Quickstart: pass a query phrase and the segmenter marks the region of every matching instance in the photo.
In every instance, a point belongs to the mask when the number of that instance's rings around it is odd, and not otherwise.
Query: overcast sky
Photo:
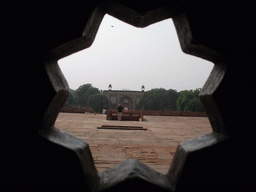
[[[112,84],[112,90],[120,90],[124,89],[140,91],[143,84],[146,91],[155,88],[175,89],[178,91],[190,89],[202,88],[210,73],[213,67],[213,63],[207,61],[196,57],[184,54],[181,50],[176,31],[172,19],[168,19],[151,25],[145,28],[137,28],[121,21],[109,15],[105,15],[92,46],[88,48],[58,61],[60,67],[63,73],[66,78],[71,89],[76,89],[81,85],[89,83],[101,90],[107,90],[109,84]]]

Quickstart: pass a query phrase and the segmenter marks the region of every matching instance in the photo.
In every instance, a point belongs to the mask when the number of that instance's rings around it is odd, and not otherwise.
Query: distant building
[[[108,100],[108,105],[109,109],[116,109],[120,102],[124,109],[132,110],[136,110],[137,107],[141,98],[143,97],[145,88],[144,85],[142,91],[138,91],[122,90],[112,90],[112,85],[110,90],[110,86],[109,85],[109,90],[104,90],[103,93],[107,98]]]

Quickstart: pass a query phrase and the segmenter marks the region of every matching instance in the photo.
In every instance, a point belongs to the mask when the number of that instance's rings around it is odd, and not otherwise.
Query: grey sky
[[[76,89],[83,84],[90,83],[101,90],[106,90],[111,83],[114,90],[128,89],[133,90],[140,90],[143,84],[146,91],[155,88],[175,89],[178,91],[189,89],[202,88],[210,73],[213,67],[213,63],[207,61],[196,57],[184,54],[181,50],[176,31],[171,18],[151,25],[145,28],[137,28],[121,21],[108,15],[105,15],[92,46],[88,48],[58,61],[60,67],[69,84],[70,89]]]

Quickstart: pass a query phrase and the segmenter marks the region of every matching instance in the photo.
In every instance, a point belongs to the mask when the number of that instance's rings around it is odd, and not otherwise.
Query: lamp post
[[[110,83],[108,87],[109,91],[113,90],[112,89],[112,85]]]
[[[145,88],[145,86],[143,84],[141,88],[142,92],[144,92]]]

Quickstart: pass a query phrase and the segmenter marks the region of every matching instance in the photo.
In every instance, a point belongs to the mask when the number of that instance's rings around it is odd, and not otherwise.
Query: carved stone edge
[[[143,27],[161,20],[172,17],[176,28],[182,49],[186,53],[200,57],[211,61],[215,63],[222,63],[226,60],[222,55],[202,45],[194,39],[188,22],[184,13],[175,7],[173,9],[159,8],[155,10],[147,12],[145,15],[141,15],[119,4],[109,4],[106,6],[100,6],[96,8],[86,26],[81,38],[75,39],[57,47],[47,53],[44,58],[45,62],[45,69],[51,83],[56,93],[45,114],[39,135],[47,139],[52,142],[64,147],[75,152],[80,160],[83,169],[85,174],[92,175],[88,177],[98,178],[98,174],[96,169],[87,143],[81,141],[77,138],[61,131],[53,127],[55,121],[58,115],[59,110],[65,102],[68,96],[68,86],[66,81],[57,64],[57,60],[83,49],[87,48],[92,44],[100,24],[105,14],[108,13],[126,22],[138,27]],[[211,133],[211,134],[183,142],[179,146],[168,173],[166,176],[160,174],[136,160],[128,160],[104,172],[100,173],[100,191],[117,184],[126,178],[135,177],[143,179],[158,186],[174,191],[176,187],[188,154],[206,147],[210,147],[228,138],[217,133]],[[216,75],[220,75],[218,69],[226,70],[216,65],[202,92],[200,99],[204,101],[204,105],[208,110],[210,102],[217,110],[217,105],[210,100],[214,100],[212,96],[223,78],[219,78],[220,81],[216,83],[215,88],[210,91],[206,91],[213,81]],[[124,12],[130,13],[130,17],[125,19],[121,17],[116,8],[117,7],[123,8]],[[162,11],[164,15],[152,21],[153,15]],[[120,170],[123,170],[123,176],[115,180]],[[214,122],[221,123],[214,117],[210,121],[214,126]],[[212,127],[215,132],[219,132],[217,126]],[[97,183],[97,178],[93,184]],[[222,76],[226,73],[224,72]]]
[[[67,133],[56,128],[52,126],[42,130],[38,132],[38,135],[52,143],[60,146],[68,150],[72,153],[75,153],[75,155],[80,163],[81,167],[81,171],[82,170],[85,177],[85,183],[87,183],[94,192],[98,187],[99,181],[99,177],[98,172],[95,166],[91,152],[89,148],[89,145],[85,141]]]
[[[103,191],[107,189],[109,189],[119,184],[120,183],[127,181],[131,179],[140,179],[152,184],[158,187],[163,189],[170,190],[172,189],[170,182],[166,176],[156,171],[144,164],[135,159],[127,159],[119,164],[104,171],[99,173],[100,177],[100,184],[99,191]]]
[[[227,65],[222,63],[216,63],[210,75],[202,89],[199,96],[202,103],[206,112],[212,127],[213,131],[217,133],[228,135],[225,126],[222,116],[218,108],[214,98],[214,94],[220,85],[223,80],[224,77],[227,70]]]
[[[176,8],[176,14],[172,17],[178,36],[182,51],[185,53],[195,56],[205,59],[214,63],[224,62],[228,59],[221,54],[202,44],[193,37],[192,31],[190,27],[189,21],[187,19],[186,15],[180,8]]]
[[[180,143],[175,154],[173,161],[169,170],[166,176],[167,176],[169,180],[172,187],[173,192],[174,191],[178,184],[179,178],[181,177],[183,169],[186,163],[188,155],[195,153],[202,150],[203,149],[213,147],[217,144],[218,144],[228,139],[229,139],[229,137],[225,135],[220,134],[213,132],[210,133],[196,138],[194,138]]]

